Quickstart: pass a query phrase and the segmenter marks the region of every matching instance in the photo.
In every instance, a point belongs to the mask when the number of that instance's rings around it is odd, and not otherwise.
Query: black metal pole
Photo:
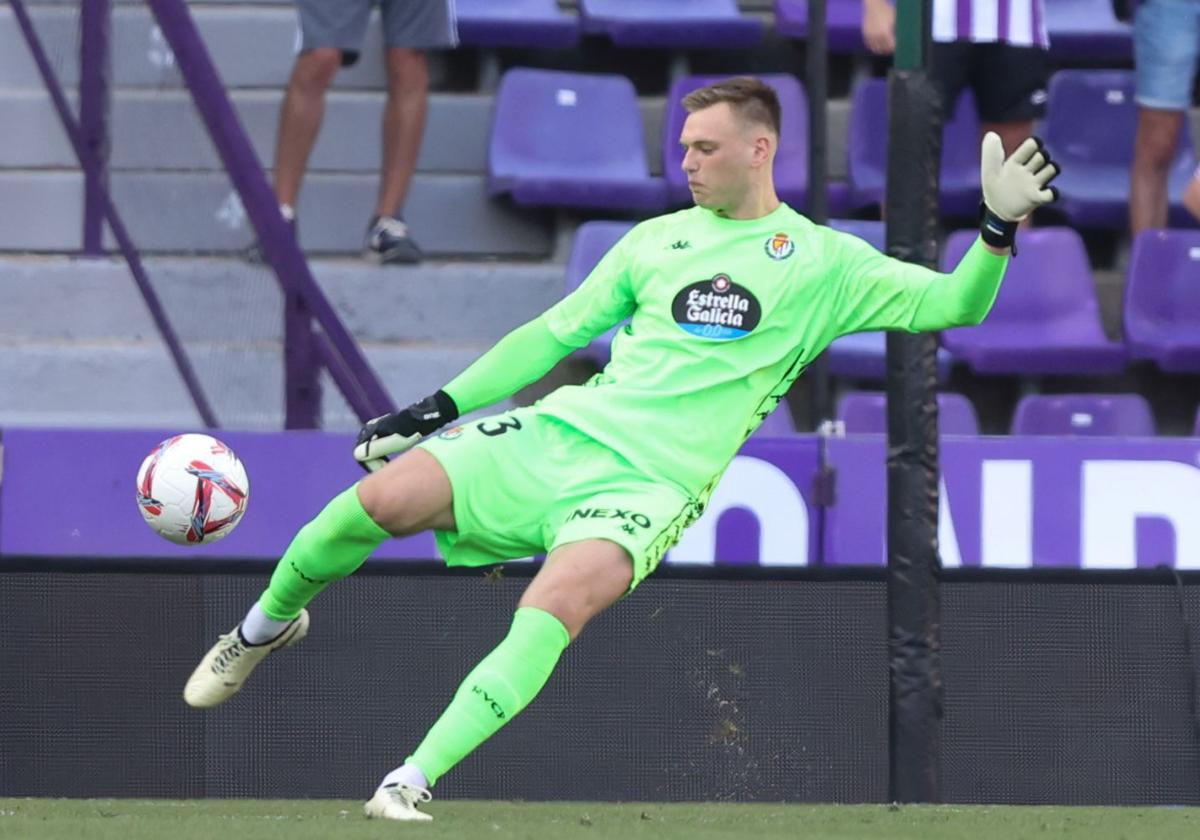
[[[888,334],[887,586],[890,671],[889,736],[890,798],[902,802],[939,802],[941,688],[939,657],[940,634],[939,561],[937,550],[938,476],[936,341],[932,335]],[[897,47],[895,65],[889,80],[888,168],[886,197],[887,249],[890,256],[931,267],[936,265],[941,119],[939,96],[926,71],[930,0],[898,0],[896,23]]]
[[[808,214],[814,223],[825,224],[828,220],[827,188],[828,180],[827,124],[828,85],[827,16],[826,0],[810,0],[808,7],[808,34],[806,44],[806,69],[805,76],[809,108],[809,161]],[[827,355],[823,353],[817,358],[808,375],[812,384],[812,421],[814,426],[832,417],[833,396],[828,367]]]

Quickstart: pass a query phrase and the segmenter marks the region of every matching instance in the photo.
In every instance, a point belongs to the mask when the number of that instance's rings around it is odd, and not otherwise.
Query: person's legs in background
[[[296,0],[299,25],[297,58],[288,81],[280,111],[273,162],[273,186],[282,214],[295,229],[300,188],[323,121],[326,94],[341,67],[352,65],[357,61],[370,14],[371,0]],[[253,263],[262,262],[264,254],[256,241],[242,255]]]
[[[1191,103],[1192,86],[1200,44],[1200,4],[1193,0],[1147,0],[1137,8],[1134,27],[1134,43],[1138,120],[1131,177],[1130,206],[1130,226],[1133,237],[1145,229],[1166,227],[1168,214],[1168,172],[1176,151],[1186,110]]]
[[[330,47],[318,47],[300,53],[294,66],[281,107],[274,159],[274,190],[282,208],[294,210],[309,157],[317,138],[324,115],[325,95],[342,63],[342,50]]]
[[[411,237],[401,212],[413,177],[423,138],[427,112],[429,75],[425,50],[457,45],[457,31],[449,0],[382,0],[382,14],[386,49],[387,99],[382,121],[382,158],[379,193],[374,214],[369,224],[363,256],[385,263],[415,263],[421,261],[421,252]]]

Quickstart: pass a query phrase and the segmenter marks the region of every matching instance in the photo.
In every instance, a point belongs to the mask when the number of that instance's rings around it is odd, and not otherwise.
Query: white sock
[[[415,786],[424,789],[428,789],[428,783],[422,771],[414,765],[407,763],[387,774],[381,782],[380,787],[399,782]]]
[[[264,644],[276,638],[291,624],[292,620],[277,621],[269,618],[263,611],[260,605],[257,601],[249,610],[240,627],[240,632],[243,640],[250,645],[259,645]]]

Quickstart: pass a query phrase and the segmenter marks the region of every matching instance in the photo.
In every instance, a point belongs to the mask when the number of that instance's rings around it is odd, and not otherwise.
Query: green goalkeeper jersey
[[[584,385],[561,387],[540,401],[540,410],[567,423],[618,452],[648,476],[672,482],[692,496],[706,497],[743,442],[775,407],[800,373],[839,335],[870,330],[928,330],[979,321],[993,302],[1007,259],[986,252],[978,241],[955,274],[945,275],[884,256],[858,238],[817,225],[783,204],[764,218],[732,221],[698,206],[640,223],[615,245],[577,289],[541,316],[550,332],[562,344],[580,348],[626,318],[630,321],[616,333],[608,366]]]

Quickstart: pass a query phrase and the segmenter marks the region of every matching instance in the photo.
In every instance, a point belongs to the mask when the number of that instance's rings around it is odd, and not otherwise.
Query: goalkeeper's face
[[[761,179],[770,177],[770,166],[773,149],[770,133],[765,127],[745,120],[727,103],[722,102],[690,113],[685,122],[679,139],[684,153],[681,166],[686,176],[693,199],[697,205],[717,212],[738,207]]]

